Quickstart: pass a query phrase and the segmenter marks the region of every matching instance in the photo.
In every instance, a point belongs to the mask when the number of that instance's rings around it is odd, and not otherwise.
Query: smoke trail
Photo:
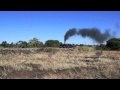
[[[83,38],[88,37],[97,42],[97,43],[101,43],[100,44],[105,42],[107,40],[111,38],[113,36],[110,34],[110,30],[105,30],[104,34],[103,32],[102,34],[98,28],[87,28],[79,29],[77,32],[76,28],[71,28],[73,29],[69,29],[66,33],[64,37],[64,44],[66,41],[67,40],[72,36],[77,35],[81,35]]]
[[[90,28],[92,29],[86,28],[82,28],[84,29],[79,29],[79,32],[78,30],[77,35],[81,35],[83,37],[88,37],[94,40],[99,43],[102,43],[109,38],[110,38],[110,35],[109,30],[107,30],[102,34],[99,29],[95,28]]]
[[[69,39],[69,37],[76,35],[77,31],[76,28],[71,28],[73,29],[69,29],[64,36],[64,44],[66,41],[67,40]]]

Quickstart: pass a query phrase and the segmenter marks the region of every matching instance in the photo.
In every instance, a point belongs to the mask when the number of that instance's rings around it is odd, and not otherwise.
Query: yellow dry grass
[[[32,54],[12,54],[4,55],[0,54],[0,66],[2,67],[7,66],[11,67],[15,70],[21,71],[19,70],[25,70],[32,71],[33,69],[33,67],[29,65],[38,65],[38,69],[43,70],[50,70],[57,71],[55,70],[73,69],[77,67],[80,68],[93,68],[96,70],[91,72],[90,73],[92,74],[87,74],[88,72],[84,71],[86,72],[83,71],[83,75],[81,75],[81,78],[88,78],[92,79],[93,77],[94,76],[89,76],[93,74],[97,75],[96,77],[100,78],[100,76],[102,73],[105,77],[110,78],[116,78],[112,76],[114,75],[113,74],[117,76],[118,75],[119,77],[120,73],[120,52],[118,51],[83,51],[79,50],[76,48],[72,49],[59,49],[59,51],[55,53],[45,52]],[[44,74],[43,79],[60,79],[64,78],[69,79],[73,77],[71,76],[78,77],[79,77],[80,74],[77,70],[75,75],[70,71],[68,76],[57,74],[51,74],[45,75]],[[34,77],[37,78],[37,77],[38,76]],[[5,74],[4,72],[3,74]]]

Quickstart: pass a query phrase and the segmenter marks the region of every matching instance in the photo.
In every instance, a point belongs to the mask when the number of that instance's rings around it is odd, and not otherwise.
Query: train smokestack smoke
[[[107,39],[111,38],[111,36],[109,32],[109,30],[105,30],[104,34],[103,32],[102,34],[98,28],[87,28],[79,29],[77,32],[76,28],[71,28],[73,29],[69,29],[66,33],[64,37],[64,44],[66,41],[67,40],[72,36],[77,35],[81,35],[83,38],[88,37],[92,39],[98,43],[100,43],[100,44],[107,40]]]
[[[82,28],[84,29],[79,29],[79,32],[78,30],[77,35],[80,35],[85,38],[86,37],[88,37],[94,40],[99,43],[103,43],[105,40],[109,39],[111,35],[110,36],[109,30],[104,30],[106,31],[102,34],[99,29],[95,28],[87,29],[89,28]]]
[[[67,40],[69,39],[69,37],[76,35],[77,31],[76,28],[71,28],[73,29],[69,29],[64,36],[64,45],[66,41]]]

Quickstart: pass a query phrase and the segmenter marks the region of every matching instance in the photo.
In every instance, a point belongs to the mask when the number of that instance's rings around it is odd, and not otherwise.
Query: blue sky
[[[27,42],[31,39],[35,37],[37,38],[44,43],[47,40],[59,40],[60,42],[64,42],[64,36],[66,32],[67,31],[72,28],[78,28],[76,29],[87,28],[91,28],[95,27],[100,29],[103,34],[106,28],[111,30],[111,34],[114,30],[118,30],[119,32],[120,26],[120,11],[0,11],[0,44],[2,41],[6,41],[9,43],[13,42],[15,43],[20,40],[27,41]],[[88,38],[85,38],[85,39],[80,36],[76,36],[78,35],[71,37],[66,41],[66,43],[77,44],[82,44],[84,43],[89,44],[93,44],[93,40]],[[117,37],[119,37],[120,36],[118,32],[116,36]]]

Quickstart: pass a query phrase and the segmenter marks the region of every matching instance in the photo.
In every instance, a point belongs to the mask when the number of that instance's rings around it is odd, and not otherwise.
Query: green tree
[[[28,46],[32,48],[37,47],[39,47],[43,45],[43,43],[38,40],[40,39],[34,38],[30,40],[29,39]]]
[[[109,40],[108,39],[106,46],[110,48],[112,50],[120,50],[120,39],[118,38],[113,38]]]
[[[1,46],[5,48],[8,47],[9,43],[8,45],[7,41],[3,41],[1,44]]]
[[[37,47],[39,48],[44,46],[43,42],[40,42]]]
[[[45,42],[45,46],[50,47],[59,47],[61,43],[57,40],[48,40]]]
[[[28,47],[28,43],[25,41],[19,41],[16,43],[17,47],[22,48],[27,48]]]

